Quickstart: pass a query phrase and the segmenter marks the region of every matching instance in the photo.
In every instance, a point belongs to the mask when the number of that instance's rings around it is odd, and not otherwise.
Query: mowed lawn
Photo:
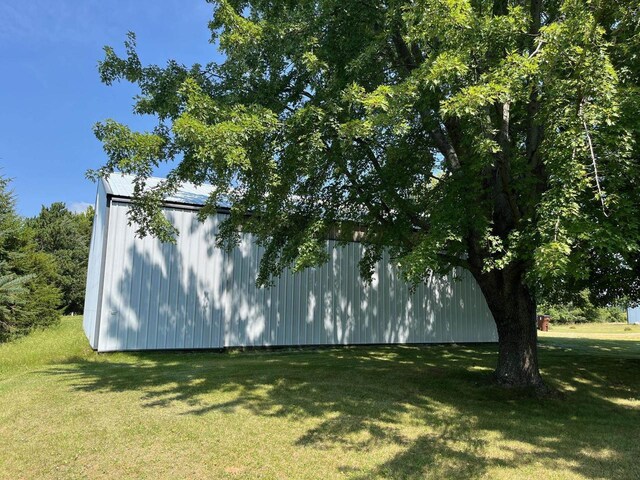
[[[0,347],[0,477],[9,479],[32,478],[342,478],[633,479],[640,478],[640,327],[612,326],[556,327],[541,336],[541,364],[546,379],[563,393],[557,398],[537,399],[499,390],[487,382],[496,359],[495,346],[361,347],[338,349],[236,352],[95,354],[82,336],[80,317],[66,317],[59,326]]]

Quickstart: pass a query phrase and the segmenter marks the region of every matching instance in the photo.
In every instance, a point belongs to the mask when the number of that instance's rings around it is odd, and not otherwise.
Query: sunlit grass
[[[619,323],[603,324],[594,324],[560,325],[552,325],[549,332],[539,332],[540,341],[544,348],[561,348],[568,353],[598,356],[609,356],[640,359],[640,325],[631,325]]]
[[[570,335],[581,336],[586,336],[592,338],[604,338],[602,336],[613,335],[618,338],[627,340],[640,339],[640,324],[616,323],[592,323],[568,325],[555,324],[551,323],[549,332],[542,332],[543,335],[558,336]]]
[[[97,354],[89,349],[77,318],[65,318],[60,326],[30,336],[12,344],[0,345],[0,478],[471,478],[504,479],[527,478],[571,479],[602,478],[640,478],[640,350],[630,331],[614,332],[620,339],[598,338],[613,332],[592,333],[571,339],[555,328],[541,339],[541,365],[546,379],[563,393],[559,398],[537,399],[493,387],[488,380],[496,359],[494,346],[364,347],[313,350],[179,353]]]

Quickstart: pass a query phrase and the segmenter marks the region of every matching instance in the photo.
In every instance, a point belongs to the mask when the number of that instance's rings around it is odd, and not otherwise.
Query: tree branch
[[[431,135],[435,141],[439,150],[448,162],[450,167],[453,171],[458,170],[461,166],[460,161],[455,150],[453,146],[447,137],[443,132],[440,126],[431,131]]]
[[[400,32],[397,31],[392,34],[392,41],[396,50],[397,55],[402,62],[402,66],[407,70],[407,73],[409,73],[418,67],[415,60],[408,45],[404,40]]]
[[[585,120],[582,114],[582,121],[586,136],[594,170],[595,181],[598,193],[602,206],[602,210],[605,217],[609,216],[606,210],[603,193],[600,185],[595,153],[594,150],[590,134]]]
[[[506,196],[515,224],[521,219],[521,213],[513,192],[510,182],[510,157],[511,143],[509,130],[510,128],[510,102],[505,102],[496,106],[499,116],[499,120],[498,143],[500,147],[500,151],[497,156],[498,162],[498,173],[502,192]]]
[[[415,226],[419,227],[425,231],[429,229],[429,224],[425,220],[420,218],[416,213],[412,211],[414,209],[405,198],[398,194],[395,190],[387,185],[384,180],[384,173],[381,164],[370,146],[363,139],[356,139],[356,142],[364,149],[366,154],[373,166],[385,190],[393,196],[397,202],[401,204],[403,211],[409,218]]]
[[[336,155],[340,168],[344,171],[345,175],[351,184],[358,192],[362,201],[373,214],[377,217],[380,222],[389,225],[393,224],[381,214],[380,207],[384,210],[389,217],[392,213],[391,209],[381,198],[379,209],[375,204],[371,203],[371,192],[368,192],[360,183],[355,175],[350,170],[341,155]],[[329,151],[330,148],[325,141],[325,150]]]
[[[539,94],[537,85],[533,83],[527,106],[527,121],[526,150],[527,160],[534,171],[538,171],[539,161],[539,157],[538,150],[542,136],[542,129],[536,122],[536,117],[540,108],[539,101]],[[530,8],[531,20],[529,31],[531,42],[529,48],[532,49],[536,39],[539,38],[539,34],[541,23],[542,0],[531,0]],[[534,50],[531,56],[537,55],[544,42],[539,41],[538,45]]]

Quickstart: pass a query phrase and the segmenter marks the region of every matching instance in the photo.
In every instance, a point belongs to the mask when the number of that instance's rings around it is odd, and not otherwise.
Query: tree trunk
[[[498,384],[506,387],[525,388],[531,388],[538,392],[546,392],[547,388],[543,382],[539,371],[537,349],[536,304],[534,299],[529,290],[522,280],[522,272],[508,268],[502,271],[495,271],[480,274],[476,277],[497,325],[499,344],[498,364],[494,374],[494,379]]]

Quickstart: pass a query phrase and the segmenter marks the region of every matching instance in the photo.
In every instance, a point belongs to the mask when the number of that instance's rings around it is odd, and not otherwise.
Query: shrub
[[[539,309],[540,313],[549,314],[553,322],[561,324],[586,323],[592,322],[597,323],[620,322],[626,321],[626,315],[624,309],[618,306],[600,307],[594,306],[589,297],[589,290],[583,290],[575,301],[564,304],[555,304],[543,302],[539,305]]]

